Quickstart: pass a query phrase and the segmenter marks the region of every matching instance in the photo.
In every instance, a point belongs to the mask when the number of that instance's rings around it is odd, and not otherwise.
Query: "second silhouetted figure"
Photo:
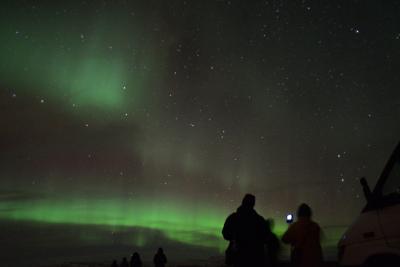
[[[270,231],[269,226],[264,218],[257,213],[254,209],[255,203],[255,196],[246,193],[241,205],[236,212],[232,214],[226,219],[222,232],[224,238],[230,242],[229,246],[226,252],[226,263],[233,266],[238,267],[250,266],[254,267],[263,266],[265,257],[264,252],[264,247],[269,237]]]
[[[156,267],[165,267],[165,266],[167,262],[167,258],[165,254],[164,253],[162,248],[159,248],[153,259],[154,265]]]

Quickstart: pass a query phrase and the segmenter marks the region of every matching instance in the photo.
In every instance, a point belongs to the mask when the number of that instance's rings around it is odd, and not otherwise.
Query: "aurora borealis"
[[[227,1],[223,0],[209,1],[33,1],[2,1],[0,11],[0,212],[2,250],[6,252],[0,262],[24,262],[24,255],[39,263],[47,250],[53,252],[50,262],[86,259],[90,255],[104,261],[140,250],[147,258],[161,245],[176,263],[189,258],[204,259],[221,253],[227,245],[220,233],[225,218],[238,207],[244,194],[250,192],[257,196],[256,210],[262,215],[275,221],[275,232],[282,233],[286,228],[284,214],[295,211],[298,203],[307,202],[314,209],[315,218],[326,231],[326,250],[332,249],[344,228],[349,225],[365,203],[358,179],[365,175],[372,187],[399,138],[400,93],[398,89],[400,49],[400,4],[396,1]],[[62,252],[67,248],[71,251],[69,259]]]

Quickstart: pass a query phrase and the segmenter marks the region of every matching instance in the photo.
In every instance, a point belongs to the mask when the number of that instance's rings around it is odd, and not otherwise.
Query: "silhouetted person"
[[[280,243],[278,238],[272,231],[274,226],[274,222],[273,219],[269,219],[267,220],[266,220],[268,227],[270,231],[266,244],[266,260],[267,266],[269,266],[273,267],[277,266],[278,261],[278,257],[280,250]]]
[[[224,238],[230,242],[230,243],[226,252],[226,262],[228,265],[232,265],[236,267],[250,267],[250,266],[254,267],[263,266],[265,260],[264,247],[269,237],[270,230],[267,223],[264,218],[257,213],[254,209],[255,203],[255,196],[246,193],[241,205],[236,212],[232,214],[226,219],[222,232]]]
[[[290,244],[292,248],[291,253],[291,260],[294,266],[301,267],[317,267],[321,266],[323,260],[322,249],[320,244],[321,232],[319,225],[311,220],[312,213],[311,209],[308,205],[303,203],[299,207],[297,213],[298,220],[290,226],[281,239],[285,243]]]
[[[117,261],[115,260],[114,259],[111,265],[111,267],[118,267]]]
[[[129,267],[129,265],[126,257],[124,257],[120,265],[120,267]]]
[[[131,257],[130,262],[130,267],[142,267],[142,263],[139,253],[135,252]]]
[[[164,253],[162,248],[159,248],[153,259],[154,265],[156,267],[165,267],[165,266],[167,262],[167,258],[165,254]]]

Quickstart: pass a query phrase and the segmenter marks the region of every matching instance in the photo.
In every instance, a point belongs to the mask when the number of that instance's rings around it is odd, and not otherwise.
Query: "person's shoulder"
[[[309,223],[315,226],[318,226],[319,228],[319,225],[316,221],[312,220],[308,221],[311,222]]]
[[[238,213],[236,212],[231,213],[228,217],[228,218],[232,218],[237,217]]]
[[[314,229],[320,230],[321,229],[320,225],[316,222],[314,221],[310,221],[310,223]]]
[[[259,221],[262,225],[263,223],[263,226],[269,228],[269,224],[265,218],[263,216],[259,215],[258,214],[259,218],[258,216],[259,220]]]
[[[229,215],[228,216],[226,220],[227,221],[235,220],[237,216],[237,212],[234,212]]]
[[[266,219],[261,215],[256,212],[254,212],[254,215],[256,219],[257,225],[261,225],[259,226],[262,227],[266,229],[269,229],[270,228],[268,223]]]
[[[255,210],[253,210],[252,215],[256,217],[257,219],[261,221],[266,222],[265,218],[261,215]]]
[[[288,226],[288,230],[292,231],[302,227],[302,226],[301,222],[297,221],[296,221],[292,223]]]

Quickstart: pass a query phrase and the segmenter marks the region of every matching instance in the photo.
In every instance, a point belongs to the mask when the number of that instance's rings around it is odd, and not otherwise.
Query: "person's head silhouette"
[[[299,207],[297,211],[297,217],[300,218],[311,218],[312,214],[312,210],[311,209],[307,204],[303,203],[299,206]]]
[[[254,208],[255,204],[255,196],[251,194],[246,194],[243,199],[242,202],[242,206],[246,208],[250,209]]]
[[[132,259],[135,260],[140,260],[140,256],[138,252],[134,252],[132,256]]]
[[[156,253],[163,254],[163,248],[159,247],[161,248],[158,248],[158,252]]]

